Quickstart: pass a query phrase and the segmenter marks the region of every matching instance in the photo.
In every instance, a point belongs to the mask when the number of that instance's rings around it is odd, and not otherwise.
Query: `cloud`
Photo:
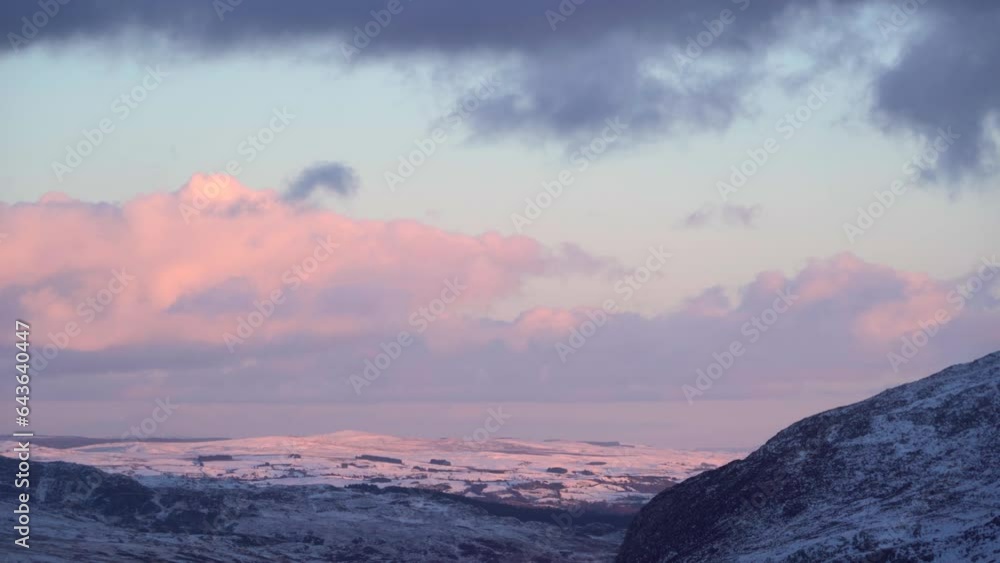
[[[443,324],[429,336],[429,348],[449,351],[424,358],[423,366],[408,365],[407,382],[373,391],[387,399],[418,388],[425,398],[456,399],[464,392],[480,398],[494,396],[508,400],[570,401],[685,401],[682,385],[694,385],[695,377],[739,341],[746,350],[714,384],[709,394],[715,399],[777,399],[804,396],[860,396],[903,379],[914,379],[936,369],[993,351],[1000,333],[1000,299],[995,292],[1000,286],[1000,264],[995,263],[991,274],[978,265],[967,275],[948,281],[865,262],[848,253],[812,261],[794,276],[765,271],[736,291],[737,299],[729,299],[717,288],[709,288],[676,310],[648,317],[629,313],[613,315],[596,331],[585,326],[599,316],[594,309],[533,308],[509,323]],[[490,368],[492,377],[502,382],[488,390],[447,375],[473,357]],[[888,358],[890,353],[902,354],[903,343],[922,331],[927,336],[896,374]],[[792,304],[783,312],[770,311],[785,294]],[[993,277],[982,283],[973,281],[984,271]],[[949,316],[945,323],[933,320],[943,312]],[[562,343],[565,363],[555,347]],[[968,298],[959,296],[975,288]]]
[[[77,0],[65,5],[34,34],[20,20],[39,11],[36,1],[0,2],[0,19],[5,29],[32,35],[23,42],[5,42],[7,53],[49,45],[60,50],[75,42],[119,51],[123,44],[150,50],[160,47],[199,59],[259,51],[279,56],[301,55],[304,47],[325,52],[321,59],[347,65],[416,60],[500,65],[505,91],[489,98],[469,117],[469,125],[481,136],[514,135],[552,137],[573,143],[593,136],[605,119],[617,117],[631,124],[631,142],[684,132],[722,129],[748,110],[746,101],[755,87],[783,81],[764,62],[777,51],[792,50],[804,55],[809,66],[784,85],[805,83],[807,76],[836,68],[872,70],[873,110],[889,130],[905,130],[932,137],[937,128],[951,126],[964,136],[962,145],[941,156],[942,171],[952,177],[987,169],[996,160],[995,122],[1000,96],[1000,80],[991,65],[1000,53],[1000,40],[994,32],[1000,18],[1000,4],[973,0],[921,4],[912,17],[877,0],[807,0],[772,2],[683,0],[657,3],[590,0],[584,4],[519,0],[481,5],[455,0],[426,3],[401,2],[393,14],[383,6],[303,0],[291,6],[258,0],[247,0],[220,11],[229,3],[179,0],[173,2]],[[870,66],[872,45],[881,38],[901,42],[903,52],[889,64]],[[838,36],[837,48],[827,48],[816,37]],[[806,34],[797,32],[805,25],[825,27]],[[345,57],[345,46],[351,46],[357,53]],[[720,22],[725,9],[730,23]]]
[[[139,196],[120,205],[83,203],[63,196],[48,196],[36,203],[0,204],[0,223],[11,235],[4,245],[4,258],[32,266],[0,270],[0,291],[11,315],[32,319],[41,335],[63,333],[71,321],[80,330],[67,341],[66,350],[91,351],[133,347],[208,346],[225,349],[223,336],[255,310],[268,309],[268,321],[254,331],[255,342],[268,342],[301,332],[313,338],[345,338],[380,329],[437,297],[452,279],[467,286],[450,311],[487,304],[517,292],[528,277],[594,270],[600,263],[576,248],[570,253],[547,249],[531,238],[486,233],[476,237],[451,233],[412,221],[364,221],[286,203],[277,191],[248,189],[231,177],[197,175],[178,191]],[[283,293],[276,307],[273,292]]]
[[[394,15],[384,6],[304,0],[292,8],[260,0],[244,0],[230,10],[218,11],[214,5],[197,0],[178,0],[165,5],[153,0],[73,0],[47,21],[41,32],[21,48],[31,48],[39,44],[97,40],[109,44],[120,38],[139,44],[143,34],[171,41],[176,47],[201,55],[221,55],[256,45],[292,49],[297,44],[319,40],[350,41],[371,22],[373,41],[362,47],[364,53],[399,54],[415,50],[423,54],[466,50],[536,52],[540,49],[583,44],[593,39],[633,33],[655,39],[660,36],[685,37],[701,24],[700,18],[717,17],[721,9],[728,8],[740,13],[740,5],[730,1],[703,2],[683,0],[669,4],[618,3],[608,0],[596,0],[578,8],[565,22],[552,24],[547,12],[559,10],[559,0],[541,2],[519,0],[487,6],[473,6],[459,0],[444,0],[430,4],[402,2]],[[1,16],[11,30],[20,30],[20,19],[40,9],[34,0],[3,2]],[[765,24],[786,11],[786,6],[767,4],[745,10],[746,20]],[[740,31],[765,36],[766,31]]]
[[[508,320],[483,313],[521,291],[529,278],[575,272],[603,277],[610,265],[572,245],[549,250],[528,237],[454,234],[412,221],[358,221],[327,211],[286,204],[277,191],[249,190],[226,176],[196,176],[179,191],[139,196],[120,205],[84,203],[56,195],[35,203],[0,205],[0,223],[10,235],[3,248],[9,262],[26,266],[0,271],[0,315],[30,320],[39,358],[51,357],[45,375],[61,383],[47,391],[52,399],[109,400],[151,393],[185,403],[273,402],[277,404],[433,401],[628,402],[657,400],[686,406],[682,389],[739,341],[746,350],[706,393],[719,400],[855,397],[993,350],[1000,338],[1000,266],[993,257],[958,279],[944,280],[869,263],[848,253],[811,261],[796,273],[762,272],[738,288],[710,287],[675,309],[647,316],[620,311],[626,303],[609,280],[607,298],[620,306],[611,316],[593,308],[533,307]],[[359,398],[349,382],[405,331],[412,343],[387,365],[379,359],[380,374]],[[887,357],[920,332],[930,335],[896,375]],[[240,334],[245,341],[230,351],[224,334]],[[790,296],[791,305],[773,313],[783,295]],[[478,368],[489,369],[489,379],[473,377]],[[944,310],[948,322],[935,321]]]
[[[722,208],[722,214],[724,221],[730,224],[748,227],[752,227],[754,222],[761,212],[761,208],[759,205],[749,206],[745,206],[733,204],[725,204]]]
[[[1000,23],[1000,3],[971,1],[964,2],[928,3],[918,13],[928,26],[923,33],[901,28],[913,36],[897,62],[878,76],[875,85],[875,108],[889,129],[906,128],[933,140],[941,129],[951,128],[962,137],[940,158],[939,169],[947,179],[955,179],[970,171],[976,173],[995,171],[1000,153],[996,142],[997,120],[1000,115],[1000,77],[995,62],[1000,56],[1000,35],[995,32]]]
[[[706,205],[687,216],[681,223],[681,225],[687,228],[698,228],[703,227],[709,224],[713,215],[714,209],[711,205]]]
[[[724,204],[720,206],[713,204],[707,204],[684,218],[680,225],[686,228],[701,228],[710,225],[713,221],[720,220],[728,225],[749,228],[755,227],[755,222],[761,212],[760,205],[747,206],[735,204]]]
[[[342,196],[350,196],[355,194],[360,187],[360,179],[351,167],[335,162],[321,162],[312,165],[302,171],[290,184],[283,197],[289,201],[297,201],[306,199],[313,193],[320,190],[324,190]]]
[[[623,3],[595,0],[577,6],[564,22],[553,21],[552,14],[566,11],[565,2],[518,0],[479,7],[457,0],[430,3],[402,2],[394,15],[382,6],[303,0],[290,7],[259,0],[244,0],[227,11],[216,8],[229,3],[180,0],[166,4],[151,1],[73,0],[47,21],[46,26],[22,45],[5,44],[8,53],[45,46],[61,49],[77,43],[119,50],[123,43],[148,52],[167,45],[169,56],[220,57],[254,51],[300,57],[304,49],[324,51],[321,60],[346,65],[377,63],[388,60],[487,63],[511,62],[500,81],[511,88],[503,95],[492,96],[470,117],[469,124],[481,134],[542,135],[574,140],[592,137],[609,117],[635,124],[631,132],[637,139],[661,135],[675,126],[722,127],[737,113],[747,85],[758,80],[751,72],[715,72],[700,64],[682,72],[669,56],[683,50],[689,38],[705,30],[703,22],[718,19],[723,8],[736,13],[739,25],[732,24],[712,43],[712,53],[725,54],[743,71],[778,37],[776,22],[787,10],[780,2],[749,6],[749,2],[683,0],[669,3]],[[39,10],[34,2],[0,3],[0,20],[9,29],[20,30],[20,18]]]

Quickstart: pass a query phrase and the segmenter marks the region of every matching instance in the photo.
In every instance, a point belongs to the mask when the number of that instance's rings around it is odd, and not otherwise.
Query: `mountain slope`
[[[954,366],[924,379],[888,390],[867,400],[809,417],[782,431],[747,458],[701,474],[660,493],[643,508],[630,527],[617,559],[620,563],[720,561],[999,561],[1000,553],[1000,351],[968,364]]]
[[[82,560],[95,563],[158,562],[182,563],[203,562],[432,561],[533,562],[538,563],[610,561],[620,540],[622,531],[613,518],[547,509],[524,509],[426,490],[361,485],[344,488],[321,485],[260,486],[216,479],[173,479],[173,484],[146,486],[125,475],[109,474],[87,466],[60,462],[31,464],[31,523],[30,550],[15,546],[11,540],[0,543],[0,561],[53,563]],[[0,470],[12,476],[17,470],[17,460],[0,456]],[[14,482],[0,481],[1,498],[15,498]]]

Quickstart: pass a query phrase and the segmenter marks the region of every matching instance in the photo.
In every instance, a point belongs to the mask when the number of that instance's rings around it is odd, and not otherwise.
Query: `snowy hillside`
[[[406,439],[351,431],[311,437],[281,437],[195,442],[105,442],[68,438],[44,438],[32,444],[32,489],[34,496],[31,551],[16,551],[10,542],[0,547],[0,560],[52,562],[72,561],[85,553],[87,562],[161,561],[165,562],[394,561],[592,562],[612,560],[632,514],[652,495],[678,480],[732,460],[736,454],[676,451],[613,443],[543,442],[497,439],[470,445],[464,441]],[[13,475],[15,460],[0,456],[0,469]],[[0,483],[0,493],[14,497],[13,487]]]
[[[79,560],[89,563],[247,563],[349,561],[434,561],[533,562],[540,563],[609,561],[620,542],[626,518],[534,509],[521,509],[424,490],[355,486],[347,489],[327,486],[255,486],[238,482],[223,483],[215,479],[185,480],[174,485],[145,486],[130,478],[75,464],[35,462],[31,468],[33,496],[30,543],[28,551],[7,540],[0,545],[0,561],[60,563]],[[13,475],[17,461],[0,456],[0,470]],[[2,498],[15,498],[12,482],[3,481],[0,486]]]
[[[785,429],[748,457],[700,475],[664,491],[643,508],[630,527],[617,560],[622,563],[663,562],[805,562],[1000,561],[1000,351],[972,363],[955,366],[927,378],[888,390],[867,400],[812,416]]]
[[[454,439],[424,440],[347,431],[311,437],[272,437],[202,442],[116,442],[61,449],[33,445],[33,458],[42,461],[65,461],[96,467],[109,472],[132,476],[147,484],[169,483],[172,477],[211,477],[257,484],[297,485],[320,484],[336,485],[367,484],[421,488],[479,498],[541,506],[563,506],[576,503],[606,503],[619,506],[639,506],[665,487],[705,470],[715,468],[737,458],[741,454],[716,452],[667,450],[627,444],[560,441],[534,442],[502,438],[472,443]],[[12,451],[12,444],[3,444],[3,451]]]

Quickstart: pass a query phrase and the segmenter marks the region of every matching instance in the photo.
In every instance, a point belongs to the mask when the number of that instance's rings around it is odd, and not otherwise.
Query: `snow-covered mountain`
[[[828,562],[1000,561],[1000,355],[1000,351],[971,363],[954,366],[932,376],[884,392],[865,401],[809,417],[784,430],[746,458],[698,475],[664,491],[643,508],[631,525],[617,559],[621,563],[664,562]]]
[[[0,546],[0,560],[53,562],[79,560],[102,562],[161,561],[478,561],[513,562],[612,561],[628,563],[680,561],[827,562],[1000,561],[1000,352],[885,392],[863,402],[815,415],[785,429],[744,460],[736,453],[674,451],[614,443],[496,439],[474,444],[458,440],[423,440],[350,432],[308,437],[282,437],[192,442],[138,442],[43,439],[32,444],[32,550],[17,552],[10,542]],[[635,518],[625,535],[624,528],[636,506],[662,489]],[[15,474],[15,460],[0,456],[0,471]],[[0,481],[0,495],[13,498],[13,484]]]
[[[605,515],[515,507],[426,490],[357,485],[347,488],[318,485],[265,486],[214,479],[190,479],[149,487],[128,476],[106,473],[87,466],[58,462],[37,462],[31,465],[32,492],[30,549],[16,547],[11,540],[0,543],[0,561],[60,563],[76,561],[91,563],[228,563],[405,561],[562,562],[610,561],[620,541],[627,518],[617,522]],[[16,474],[16,460],[0,456],[0,472]],[[0,482],[2,499],[16,498],[12,480]]]
[[[731,452],[669,450],[614,442],[530,441],[502,438],[473,442],[456,439],[436,439],[404,438],[351,431],[343,431],[325,435],[305,437],[270,437],[198,442],[107,442],[68,448],[44,447],[45,441],[33,445],[32,458],[42,461],[65,461],[91,466],[110,472],[132,476],[147,485],[172,482],[170,478],[183,477],[196,478],[209,477],[265,485],[336,485],[367,484],[421,488],[478,498],[540,506],[562,507],[579,503],[601,503],[638,508],[664,488],[697,473],[723,465],[743,454]],[[3,452],[12,451],[14,444],[0,444]]]
[[[339,432],[323,436],[254,438],[241,440],[128,442],[57,437],[41,438],[32,442],[32,547],[29,552],[8,542],[0,546],[0,561],[72,562],[83,555],[88,562],[155,562],[394,561],[592,562],[612,560],[632,514],[655,493],[680,480],[734,459],[739,453],[672,451],[627,444],[495,439],[479,442],[410,439],[353,432]],[[0,472],[14,475],[16,460],[0,456]],[[16,497],[10,482],[0,483],[2,498]],[[2,445],[2,452],[13,451],[14,444]]]

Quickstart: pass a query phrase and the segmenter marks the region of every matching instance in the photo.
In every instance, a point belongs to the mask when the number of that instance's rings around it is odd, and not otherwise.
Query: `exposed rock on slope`
[[[888,390],[867,400],[809,417],[782,431],[749,457],[687,480],[663,492],[649,502],[631,524],[617,559],[620,563],[728,561],[855,561],[878,562],[913,561],[1000,561],[1000,351],[972,363],[954,366],[927,378]]]

